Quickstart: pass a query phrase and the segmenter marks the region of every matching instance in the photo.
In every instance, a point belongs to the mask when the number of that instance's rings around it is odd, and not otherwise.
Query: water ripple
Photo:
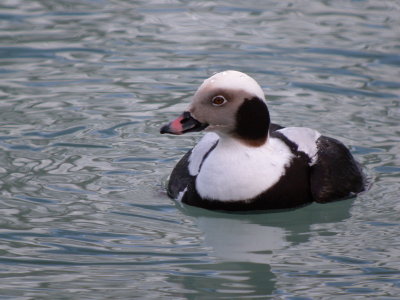
[[[398,199],[400,166],[399,145],[400,141],[399,18],[400,5],[395,1],[274,1],[267,3],[256,0],[242,2],[227,0],[217,2],[181,1],[90,1],[5,0],[0,3],[0,252],[1,297],[7,299],[81,299],[86,298],[137,299],[248,299],[303,298],[322,299],[331,297],[366,298],[397,298],[400,293],[398,239],[400,205]],[[311,127],[342,140],[362,164],[372,181],[371,190],[354,199],[324,205],[314,204],[297,210],[267,214],[229,214],[179,206],[167,197],[164,184],[176,162],[202,135],[159,136],[159,128],[186,108],[197,87],[207,76],[224,69],[236,69],[254,76],[266,92],[272,120],[283,125]]]
[[[52,132],[28,132],[23,135],[26,136],[37,136],[47,138],[53,138],[69,134],[74,134],[74,133],[85,129],[87,127],[83,126],[76,126],[78,127],[74,127],[63,130]]]

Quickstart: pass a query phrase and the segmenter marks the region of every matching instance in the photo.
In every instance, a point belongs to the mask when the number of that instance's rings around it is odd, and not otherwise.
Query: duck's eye
[[[215,97],[211,99],[212,105],[216,106],[220,106],[226,103],[227,101],[223,96],[219,95]]]

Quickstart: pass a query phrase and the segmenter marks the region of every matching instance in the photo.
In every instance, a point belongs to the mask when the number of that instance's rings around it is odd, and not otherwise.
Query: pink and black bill
[[[195,119],[191,116],[190,112],[186,111],[176,119],[171,122],[170,123],[165,125],[160,129],[160,133],[162,134],[167,133],[177,135],[183,134],[188,132],[192,132],[201,131],[208,127],[208,124],[206,124],[202,123]]]

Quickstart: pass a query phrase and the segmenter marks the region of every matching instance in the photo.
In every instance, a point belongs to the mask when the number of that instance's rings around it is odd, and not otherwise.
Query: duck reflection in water
[[[199,229],[203,232],[204,245],[209,249],[205,252],[210,253],[211,264],[194,264],[187,267],[192,270],[198,270],[201,275],[190,277],[183,277],[181,283],[190,290],[196,289],[204,293],[204,290],[217,290],[227,297],[235,297],[236,293],[241,293],[249,295],[261,295],[270,296],[276,289],[275,285],[280,275],[274,271],[273,264],[281,264],[279,253],[282,249],[293,247],[309,241],[311,237],[313,225],[319,224],[340,222],[350,217],[350,209],[353,201],[340,201],[327,204],[312,204],[300,209],[287,210],[274,212],[266,212],[249,214],[216,212],[189,206],[178,206],[185,214],[193,218]],[[218,270],[217,274],[207,272],[208,268],[212,270]],[[238,286],[232,287],[232,281],[238,282]],[[325,234],[336,234],[333,232],[325,232]],[[229,290],[225,286],[230,286]]]

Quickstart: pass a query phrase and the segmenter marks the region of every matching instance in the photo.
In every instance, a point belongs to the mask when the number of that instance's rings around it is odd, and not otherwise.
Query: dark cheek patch
[[[237,112],[236,119],[236,125],[235,132],[237,136],[249,142],[249,144],[256,146],[260,144],[264,143],[267,137],[269,128],[270,120],[269,113],[268,109],[266,105],[260,98],[255,97],[251,99],[246,99],[243,103],[239,108]]]

